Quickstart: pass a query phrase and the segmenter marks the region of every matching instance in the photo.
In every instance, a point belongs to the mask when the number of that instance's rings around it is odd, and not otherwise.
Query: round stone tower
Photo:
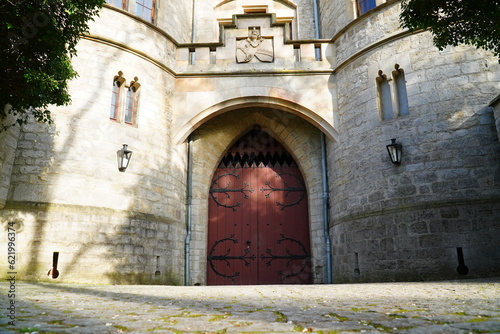
[[[339,140],[329,144],[329,173],[331,200],[330,234],[332,238],[334,281],[420,280],[484,276],[498,274],[499,251],[497,242],[500,218],[499,194],[499,146],[491,108],[487,105],[499,92],[499,63],[491,54],[467,46],[453,47],[440,51],[433,46],[430,32],[410,33],[399,28],[400,1],[377,1],[376,6],[363,12],[360,7],[346,5],[352,1],[320,1],[323,37],[332,38],[336,59],[334,67],[339,115]],[[400,164],[391,164],[386,147],[393,137],[402,145],[402,160]]]

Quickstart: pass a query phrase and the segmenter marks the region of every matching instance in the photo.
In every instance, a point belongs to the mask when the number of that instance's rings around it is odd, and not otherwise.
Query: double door
[[[226,155],[217,169],[210,188],[207,257],[207,284],[212,285],[243,284],[306,284],[312,281],[307,198],[307,193],[301,173],[295,162],[280,144],[271,139],[266,139],[265,144],[243,148],[237,145]],[[263,134],[251,133],[243,138],[246,145],[256,140],[255,136]]]

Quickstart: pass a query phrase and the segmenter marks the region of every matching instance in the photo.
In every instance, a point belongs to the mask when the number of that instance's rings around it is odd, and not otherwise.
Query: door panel
[[[303,179],[299,169],[291,157],[282,146],[270,137],[264,138],[261,130],[254,130],[238,141],[223,159],[213,178],[209,200],[207,283],[211,285],[238,284],[304,284],[312,282],[307,197]]]
[[[256,234],[257,226],[250,223],[252,217],[251,212],[254,205],[250,199],[250,194],[254,191],[246,180],[246,175],[242,175],[243,168],[219,168],[215,176],[210,193],[209,209],[208,260],[209,265],[208,272],[213,274],[209,276],[209,284],[226,284],[230,282],[240,284],[255,284],[258,272],[249,270],[251,264],[255,262],[256,253],[252,246],[257,245],[256,236],[253,241],[251,236]]]

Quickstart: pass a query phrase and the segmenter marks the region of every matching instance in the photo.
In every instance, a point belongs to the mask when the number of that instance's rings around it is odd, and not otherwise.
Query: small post
[[[58,262],[59,252],[54,252],[53,255],[53,260],[52,267],[49,271],[47,275],[53,279],[56,279],[59,275],[59,271],[57,270],[57,266]]]
[[[354,276],[357,280],[360,276],[359,261],[359,257],[358,253],[354,253],[355,257],[355,261]]]
[[[462,247],[458,247],[457,250],[457,255],[459,264],[457,268],[457,270],[458,274],[463,275],[467,275],[469,271],[468,267],[465,265]]]

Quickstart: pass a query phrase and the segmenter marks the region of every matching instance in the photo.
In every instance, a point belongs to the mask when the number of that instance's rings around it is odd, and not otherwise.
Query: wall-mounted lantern
[[[127,149],[128,145],[127,144],[123,144],[123,148],[117,151],[118,168],[120,172],[124,172],[127,168],[131,158],[133,152]]]
[[[391,160],[393,164],[399,164],[401,163],[402,155],[402,145],[397,143],[395,138],[391,139],[392,142],[386,146],[388,152]]]

